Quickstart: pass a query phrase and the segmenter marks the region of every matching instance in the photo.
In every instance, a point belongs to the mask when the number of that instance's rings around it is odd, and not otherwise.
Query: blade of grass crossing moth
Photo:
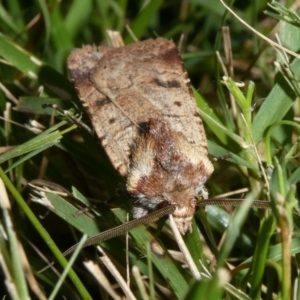
[[[150,247],[152,244],[151,259],[153,263],[160,272],[163,277],[168,281],[174,292],[177,297],[182,297],[188,289],[188,285],[187,282],[182,275],[180,270],[176,266],[161,242],[156,238],[155,238],[142,226],[131,230],[130,233],[134,239],[139,249],[141,249],[142,253],[146,253],[146,248],[145,241],[150,241]],[[123,212],[119,210],[114,212],[121,221],[125,222],[126,218]],[[154,253],[154,249],[156,249]],[[157,253],[161,253],[160,255]]]

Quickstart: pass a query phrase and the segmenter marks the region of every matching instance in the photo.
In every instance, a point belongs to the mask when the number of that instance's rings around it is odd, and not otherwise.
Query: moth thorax
[[[195,212],[195,207],[191,206],[184,206],[182,207],[177,207],[174,213],[173,212],[174,221],[175,221],[178,228],[181,233],[181,234],[185,234],[187,231],[192,232],[192,229],[191,222]]]

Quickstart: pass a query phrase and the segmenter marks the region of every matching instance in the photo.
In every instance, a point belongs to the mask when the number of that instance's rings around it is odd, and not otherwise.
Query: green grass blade
[[[131,30],[133,31],[138,40],[139,39],[140,39],[142,35],[145,31],[146,27],[150,20],[153,16],[159,9],[163,2],[162,0],[153,0],[151,1],[146,3],[137,17],[130,25]],[[134,41],[130,35],[129,35],[124,38],[125,44],[127,44]]]
[[[60,140],[63,136],[62,132],[56,130],[67,123],[63,121],[55,126],[54,126],[40,134],[32,139],[13,149],[0,156],[0,163],[2,163],[8,160],[25,154],[32,151],[41,149],[41,151],[55,144],[59,143]],[[69,131],[77,127],[73,125],[73,126],[67,129],[67,131]]]
[[[254,142],[258,143],[263,137],[269,127],[273,124],[278,122],[282,120],[286,114],[293,104],[296,97],[293,93],[289,88],[288,84],[281,78],[264,101],[254,119],[253,124],[252,130]],[[300,77],[300,60],[296,60],[292,62],[291,67],[296,76]]]

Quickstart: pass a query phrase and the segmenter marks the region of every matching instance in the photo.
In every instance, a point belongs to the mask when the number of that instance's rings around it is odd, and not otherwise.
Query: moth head
[[[140,197],[134,199],[134,207],[132,211],[133,217],[135,219],[141,218],[149,213],[158,209],[165,205],[169,205],[172,203],[163,199],[147,197],[144,195],[139,195]],[[192,231],[191,222],[194,215],[197,200],[196,199],[187,202],[191,205],[187,206],[186,205],[182,206],[178,205],[175,210],[173,214],[174,219],[181,234],[184,234],[189,231],[190,232]]]

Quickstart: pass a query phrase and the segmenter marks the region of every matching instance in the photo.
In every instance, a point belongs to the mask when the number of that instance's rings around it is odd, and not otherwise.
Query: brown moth
[[[178,52],[174,43],[162,38],[157,38],[135,43],[122,47],[117,48],[88,46],[73,51],[68,60],[68,67],[73,81],[84,106],[90,116],[92,124],[103,146],[113,165],[119,173],[127,178],[126,190],[134,200],[133,218],[140,218],[165,203],[176,206],[173,216],[182,235],[191,229],[191,220],[194,214],[197,201],[196,197],[200,195],[205,199],[208,195],[204,186],[213,171],[213,167],[208,157],[206,136],[190,86],[190,82]]]

